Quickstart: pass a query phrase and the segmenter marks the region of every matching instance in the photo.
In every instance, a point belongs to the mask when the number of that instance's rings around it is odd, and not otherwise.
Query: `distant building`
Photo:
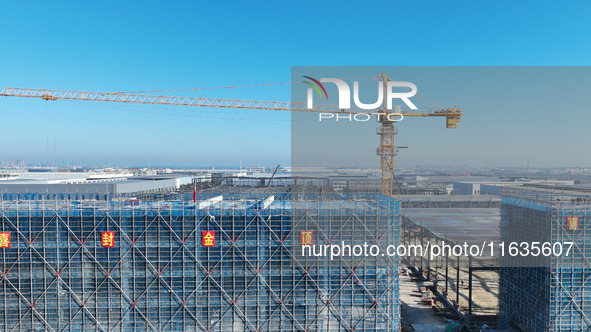
[[[372,189],[377,192],[379,192],[381,188],[381,178],[373,176],[367,174],[351,173],[353,174],[345,173],[340,173],[335,175],[331,175],[328,177],[329,183],[332,186],[333,190],[341,192],[346,191],[357,190],[362,188],[367,189]]]
[[[481,193],[481,186],[484,185],[493,185],[493,186],[498,183],[486,183],[464,182],[454,182],[453,185],[453,194],[456,195],[479,195],[483,194],[484,195],[486,193]]]
[[[536,188],[565,187],[573,186],[576,182],[574,180],[552,179],[523,179],[519,178],[512,181],[499,180],[493,181],[461,181],[453,183],[453,195],[500,195],[501,188],[506,187],[525,187],[533,189],[531,190],[536,190]]]
[[[157,170],[153,169],[145,168],[130,168],[127,170],[133,174],[133,176],[138,176],[155,175],[157,174]]]
[[[18,159],[14,160],[15,159],[8,161],[0,161],[0,167],[9,168],[25,168],[25,161],[22,159]]]
[[[151,176],[131,176],[125,173],[60,173],[54,172],[52,173],[37,173],[33,174],[21,173],[19,178],[9,179],[0,182],[0,199],[7,200],[25,199],[30,200],[67,200],[106,199],[115,195],[127,196],[140,194],[175,191],[179,189],[181,185],[192,183],[192,178],[188,176],[155,175]]]

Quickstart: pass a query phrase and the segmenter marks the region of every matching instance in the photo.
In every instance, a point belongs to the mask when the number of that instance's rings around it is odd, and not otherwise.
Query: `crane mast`
[[[385,74],[381,75],[383,82],[383,102],[382,113],[385,115],[378,118],[381,123],[381,127],[378,133],[380,137],[380,145],[379,149],[381,173],[381,193],[388,196],[392,196],[394,161],[394,156],[395,150],[394,143],[395,129],[392,121],[390,121],[388,114],[393,112],[386,107],[387,103],[386,95],[387,93],[387,78]]]
[[[381,109],[362,109],[353,105],[350,109],[339,109],[337,105],[315,104],[310,110],[304,102],[298,103],[267,101],[259,101],[211,98],[200,98],[150,95],[113,92],[91,92],[60,90],[13,88],[7,87],[0,92],[0,96],[15,97],[40,98],[48,101],[69,100],[100,101],[130,103],[189,106],[268,110],[275,111],[291,111],[321,113],[359,114],[361,113],[372,114],[381,113],[377,120],[382,124],[378,133],[380,137],[380,146],[377,151],[381,159],[380,163],[382,175],[381,193],[388,196],[392,196],[394,161],[395,152],[394,139],[395,133],[394,123],[387,115],[394,113],[400,113],[405,117],[446,117],[446,128],[456,128],[462,114],[462,110],[457,108],[439,109],[434,112],[409,112],[396,109],[397,112],[388,109],[386,100],[388,76],[381,74],[384,86],[383,93],[383,104]]]

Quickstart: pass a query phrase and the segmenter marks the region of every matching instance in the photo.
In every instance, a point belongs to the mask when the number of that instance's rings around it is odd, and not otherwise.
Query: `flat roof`
[[[433,233],[444,239],[447,235],[448,240],[461,243],[465,242],[470,245],[475,244],[481,246],[484,241],[493,241],[500,240],[501,236],[500,231],[500,223],[501,217],[499,208],[401,208],[401,214],[407,217],[416,224],[421,224]]]
[[[464,202],[468,201],[479,202],[500,201],[501,200],[500,196],[488,195],[394,195],[393,198],[402,202],[424,202],[428,201],[433,202]]]

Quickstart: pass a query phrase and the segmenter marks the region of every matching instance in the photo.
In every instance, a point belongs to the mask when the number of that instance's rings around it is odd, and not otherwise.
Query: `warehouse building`
[[[46,173],[39,176],[30,176],[0,181],[0,200],[87,200],[91,199],[104,200],[115,197],[140,195],[141,194],[176,191],[182,185],[191,183],[195,177],[184,176],[164,175],[145,176],[121,175],[110,176],[102,174],[69,174]]]

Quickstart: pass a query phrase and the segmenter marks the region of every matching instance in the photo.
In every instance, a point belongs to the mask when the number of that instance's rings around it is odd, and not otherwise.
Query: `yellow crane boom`
[[[353,106],[349,109],[339,109],[337,105],[314,104],[312,109],[308,109],[306,103],[298,103],[267,101],[260,101],[208,98],[201,98],[166,96],[120,93],[91,92],[41,89],[11,88],[7,87],[0,92],[0,96],[15,97],[40,98],[45,100],[56,101],[61,99],[72,100],[97,101],[131,103],[169,105],[250,109],[323,113],[360,114],[373,114],[377,113],[384,114],[393,113],[386,109],[384,100],[384,107],[380,109],[367,110]],[[392,196],[393,174],[393,159],[395,152],[393,123],[382,119],[382,129],[380,133],[381,139],[380,149],[382,177],[382,194]],[[446,117],[446,128],[456,128],[462,114],[461,108],[448,108],[430,112],[414,112],[402,111],[403,117]],[[387,76],[381,74],[385,84]]]
[[[308,109],[305,103],[297,103],[270,101],[260,101],[229,99],[164,96],[138,94],[94,92],[59,90],[16,88],[7,87],[0,92],[0,96],[38,98],[54,101],[62,99],[71,100],[98,101],[132,103],[189,106],[253,109],[288,111],[323,113],[360,114],[371,114],[378,113],[381,109],[364,109],[354,106],[347,110],[339,109],[337,105],[314,104],[312,109]],[[447,117],[446,128],[456,128],[462,114],[460,109],[450,108],[431,112],[413,112],[403,111],[403,116],[420,117]]]

